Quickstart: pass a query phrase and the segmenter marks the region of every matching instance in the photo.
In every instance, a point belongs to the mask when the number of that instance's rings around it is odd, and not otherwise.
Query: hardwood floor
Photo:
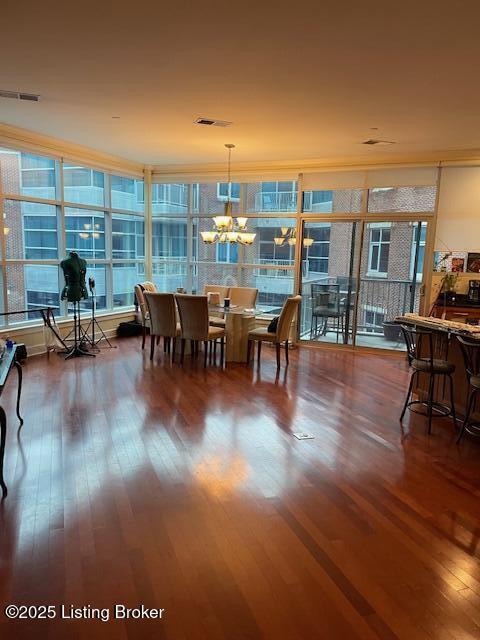
[[[226,371],[187,362],[184,367],[169,364],[160,348],[151,364],[148,351],[140,352],[140,339],[127,339],[92,360],[84,358],[65,363],[57,356],[31,358],[24,368],[23,428],[17,439],[15,412],[15,384],[11,381],[2,398],[9,421],[5,474],[10,493],[0,508],[0,638],[84,639],[302,639],[357,640],[480,639],[480,442],[468,438],[457,448],[450,420],[434,420],[433,435],[426,437],[424,418],[410,415],[402,431],[398,420],[409,376],[402,358],[303,349],[291,353],[290,368],[276,376],[275,351],[264,346],[261,366],[229,365]],[[35,605],[65,606],[108,608],[117,603],[166,609],[161,620],[79,620],[7,621],[2,611],[8,603]],[[309,431],[316,439],[300,441],[292,436],[295,431]]]

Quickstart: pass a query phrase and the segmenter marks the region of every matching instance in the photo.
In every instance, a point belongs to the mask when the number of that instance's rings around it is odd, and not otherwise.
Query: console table
[[[23,420],[20,414],[20,401],[22,385],[22,367],[16,360],[16,352],[17,346],[13,345],[10,349],[6,349],[3,356],[0,361],[0,397],[3,392],[10,372],[13,366],[16,368],[18,375],[18,384],[16,408],[16,413],[20,423],[20,428],[23,424]],[[6,414],[2,406],[0,406],[0,486],[2,490],[2,498],[6,497],[8,492],[7,487],[4,481],[3,472],[6,437],[7,423]]]

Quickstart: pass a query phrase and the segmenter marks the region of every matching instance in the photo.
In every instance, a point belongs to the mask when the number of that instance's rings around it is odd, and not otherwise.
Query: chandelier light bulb
[[[217,237],[217,233],[214,231],[202,231],[200,233],[203,241],[208,244],[212,244],[216,241]]]

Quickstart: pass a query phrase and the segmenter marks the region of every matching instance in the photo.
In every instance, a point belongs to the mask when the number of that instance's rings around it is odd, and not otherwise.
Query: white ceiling
[[[283,0],[232,0],[113,2],[85,0],[81,2],[24,0],[2,5],[2,35],[0,39],[0,88],[38,93],[44,98],[37,104],[0,99],[0,121],[91,147],[101,151],[148,164],[207,163],[225,160],[224,142],[236,143],[233,161],[267,161],[342,158],[480,148],[480,1],[465,0],[458,4],[450,0],[326,0],[287,2]],[[192,123],[198,115],[234,121],[230,129],[201,127]],[[390,147],[366,147],[359,144],[370,136],[398,141]]]

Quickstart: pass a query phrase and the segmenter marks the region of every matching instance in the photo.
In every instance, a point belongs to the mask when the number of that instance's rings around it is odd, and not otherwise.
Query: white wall
[[[480,252],[480,167],[447,167],[442,170],[439,195],[437,225],[435,243],[434,247],[436,251],[445,251],[449,249],[455,251]]]

